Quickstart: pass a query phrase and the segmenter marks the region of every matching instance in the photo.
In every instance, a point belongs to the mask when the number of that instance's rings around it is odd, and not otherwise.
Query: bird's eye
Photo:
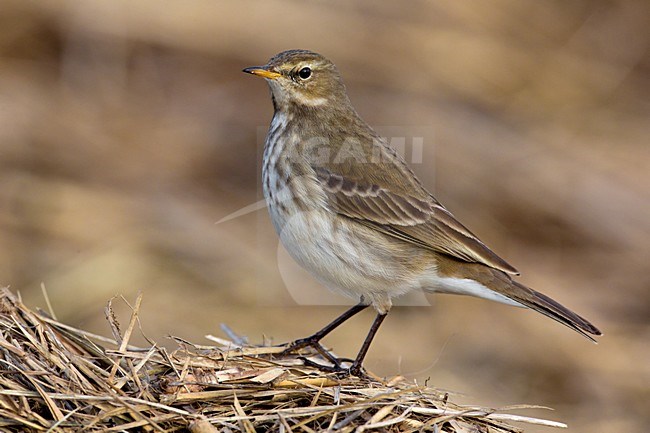
[[[304,80],[309,78],[311,76],[312,72],[311,68],[307,67],[304,67],[298,72],[298,76],[302,79]]]

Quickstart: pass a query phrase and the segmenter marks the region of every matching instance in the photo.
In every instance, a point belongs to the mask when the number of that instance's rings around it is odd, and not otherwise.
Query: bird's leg
[[[378,313],[369,331],[357,356],[349,370],[349,374],[359,377],[363,376],[362,367],[362,363],[367,353],[371,343],[380,326],[387,315],[387,313]]]
[[[379,328],[386,317],[388,313],[378,313],[355,359],[350,367],[346,369],[341,366],[341,362],[348,361],[352,361],[346,358],[335,358],[317,342],[318,347],[312,346],[334,365],[332,366],[325,366],[302,357],[304,364],[329,372],[334,372],[344,376],[351,375],[362,378],[368,376],[363,372],[362,363]]]
[[[320,354],[334,365],[336,370],[337,371],[341,370],[340,364],[340,360],[331,355],[320,343],[322,339],[343,323],[368,307],[362,298],[359,304],[354,306],[345,312],[323,328],[312,335],[308,337],[296,340],[288,344],[288,347],[281,354],[287,354],[305,347],[312,347]]]

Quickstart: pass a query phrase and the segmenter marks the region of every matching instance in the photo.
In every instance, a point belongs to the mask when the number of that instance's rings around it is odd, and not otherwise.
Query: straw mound
[[[340,431],[344,432],[369,430],[391,432],[422,431],[451,432],[513,432],[521,429],[506,425],[503,421],[517,421],[563,427],[560,423],[500,413],[490,409],[457,406],[447,400],[447,395],[431,388],[418,386],[399,376],[387,381],[379,379],[340,378],[303,365],[298,355],[280,355],[282,347],[256,347],[242,344],[236,336],[228,340],[210,337],[218,346],[200,346],[176,339],[179,348],[170,353],[152,343],[150,348],[131,347],[128,342],[137,322],[141,297],[137,299],[128,328],[123,333],[114,317],[110,302],[106,310],[114,340],[88,333],[57,322],[47,314],[30,310],[14,295],[5,288],[0,290],[0,427],[4,431],[104,431],[152,431],[231,432],[284,431],[291,432]],[[317,357],[314,352],[301,355]]]

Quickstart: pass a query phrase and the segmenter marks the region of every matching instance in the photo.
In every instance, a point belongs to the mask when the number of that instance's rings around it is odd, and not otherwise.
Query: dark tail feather
[[[556,321],[572,329],[595,343],[597,341],[590,335],[601,336],[602,332],[587,320],[545,295],[527,287],[513,280],[513,284],[520,289],[528,296],[512,297],[512,299],[534,310],[539,312]]]

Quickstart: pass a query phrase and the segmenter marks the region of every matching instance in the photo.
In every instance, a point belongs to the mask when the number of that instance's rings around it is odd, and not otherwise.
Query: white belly
[[[403,261],[393,259],[388,251],[373,241],[368,228],[345,221],[336,221],[328,210],[315,206],[314,210],[298,211],[289,217],[271,202],[269,206],[270,215],[282,243],[292,258],[328,288],[358,300],[361,296],[380,310],[387,310],[391,305],[390,299],[420,287],[415,275],[410,275]]]

